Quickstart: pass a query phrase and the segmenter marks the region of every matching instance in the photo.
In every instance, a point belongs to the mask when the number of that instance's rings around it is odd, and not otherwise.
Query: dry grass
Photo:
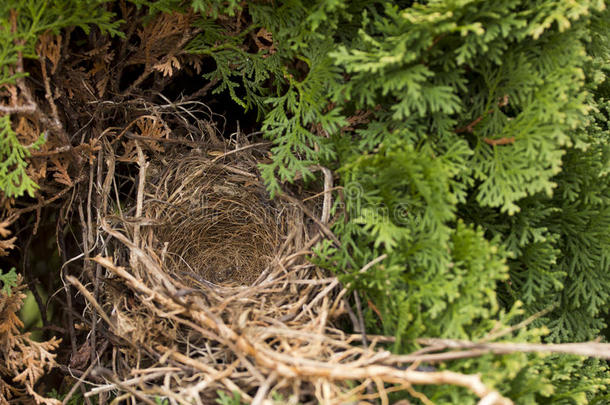
[[[232,283],[247,285],[253,284],[273,260],[280,242],[280,235],[286,231],[288,209],[268,200],[265,190],[253,177],[245,175],[254,172],[254,165],[246,161],[240,162],[239,170],[232,171],[223,163],[213,163],[211,159],[198,155],[191,155],[170,162],[157,179],[151,179],[149,194],[154,197],[145,203],[144,217],[157,219],[160,223],[154,231],[154,236],[167,247],[165,256],[169,262],[168,266],[179,279],[182,275],[199,282],[203,280],[215,283]]]

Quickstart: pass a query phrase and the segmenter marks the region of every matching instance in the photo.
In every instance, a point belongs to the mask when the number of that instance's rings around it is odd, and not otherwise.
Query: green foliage
[[[335,108],[325,112],[327,104],[325,96],[328,92],[329,85],[335,81],[337,74],[331,67],[331,60],[326,55],[328,49],[322,47],[311,53],[307,53],[299,59],[307,63],[309,72],[300,82],[289,74],[289,88],[282,96],[269,98],[267,102],[273,107],[266,117],[262,127],[266,137],[273,140],[273,163],[262,167],[262,176],[268,185],[273,196],[280,190],[275,175],[279,177],[280,181],[292,181],[298,173],[305,178],[311,177],[311,165],[327,160],[332,159],[335,155],[330,145],[319,133],[332,134],[336,132],[345,121]]]
[[[42,134],[34,144],[27,146],[23,146],[19,141],[16,134],[12,128],[11,120],[9,115],[0,117],[0,189],[9,197],[20,197],[25,193],[33,197],[38,185],[29,178],[26,172],[27,165],[26,158],[30,156],[30,149],[37,149],[46,141]]]
[[[236,0],[218,1],[220,0],[193,0],[191,4],[194,11],[216,18],[220,15],[225,15],[234,16],[236,12],[242,9],[241,6],[240,1]]]
[[[81,391],[77,390],[66,403],[66,405],[79,405],[85,402]],[[48,394],[47,392],[47,397],[62,401],[66,398],[66,393],[61,393],[57,391],[54,387]],[[89,399],[93,404],[97,404],[97,398],[94,397]]]
[[[186,48],[189,53],[210,56],[214,61],[217,69],[203,76],[208,80],[219,80],[219,84],[214,90],[215,94],[225,91],[228,91],[232,99],[246,110],[256,108],[263,112],[265,96],[269,92],[262,86],[271,76],[280,72],[279,60],[276,56],[266,53],[248,53],[240,47],[246,35],[254,29],[254,25],[235,36],[230,36],[218,25],[212,19],[204,18],[195,23],[203,32],[191,41]],[[242,96],[238,95],[237,91],[246,93]]]
[[[78,27],[88,33],[91,25],[96,25],[101,31],[116,35],[122,35],[118,28],[120,21],[114,21],[114,15],[104,7],[108,0],[85,1],[81,0],[54,0],[50,1],[36,0],[8,0],[0,3],[0,88],[13,83],[20,77],[26,75],[14,69],[20,53],[24,58],[38,59],[35,47],[39,36],[47,32],[59,33],[65,27]],[[26,193],[32,196],[38,186],[27,176],[26,169],[27,164],[25,160],[29,155],[29,148],[38,148],[44,141],[43,134],[34,145],[22,146],[12,126],[9,114],[0,117],[0,190],[10,197],[19,197]]]
[[[2,284],[2,288],[1,290],[5,295],[10,296],[12,292],[12,288],[17,287],[18,276],[16,272],[15,268],[11,268],[6,274],[0,270],[0,281]]]
[[[217,403],[223,405],[239,405],[241,402],[241,395],[239,392],[235,391],[230,395],[226,393],[223,391],[217,390],[218,398],[214,401]]]
[[[282,183],[316,178],[315,165],[324,165],[337,172],[333,230],[341,244],[325,241],[316,247],[316,263],[330,270],[363,298],[367,331],[395,335],[394,352],[416,350],[415,338],[426,336],[476,340],[515,324],[554,303],[556,307],[529,327],[504,335],[499,340],[525,342],[550,341],[560,342],[592,339],[604,332],[610,306],[610,80],[610,14],[602,0],[440,0],[421,2],[290,0],[275,3],[196,0],[191,2],[134,0],[154,13],[191,8],[199,14],[193,24],[202,31],[185,47],[188,52],[209,57],[216,67],[203,77],[217,83],[213,93],[226,92],[243,109],[258,111],[265,137],[273,143],[271,162],[261,166],[261,174],[273,196],[282,192]],[[456,371],[482,374],[485,381],[519,404],[606,403],[607,364],[563,356],[516,354],[490,355],[438,365]],[[49,29],[95,24],[113,34],[118,27],[101,2],[30,0],[1,6],[0,84],[15,81],[14,65],[18,51],[31,58],[37,36]],[[1,186],[17,195],[34,191],[24,172],[29,148],[19,144],[7,115],[0,120]],[[423,392],[436,403],[477,403],[465,390],[450,386],[430,386]],[[272,47],[260,48],[252,42],[258,32],[271,33]],[[238,404],[242,398],[218,391],[217,404]],[[10,8],[18,8],[19,30],[10,30]],[[226,22],[239,17],[238,31]]]
[[[338,274],[340,279],[372,304],[364,308],[368,329],[397,336],[394,351],[408,351],[416,348],[412,340],[423,335],[470,339],[481,338],[493,328],[492,319],[506,326],[557,302],[557,308],[535,322],[547,327],[508,339],[564,341],[592,339],[602,331],[610,303],[608,195],[608,68],[610,60],[607,10],[603,1],[507,0],[490,2],[479,0],[412,2],[320,2],[285,1],[275,7],[251,5],[248,9],[254,21],[272,32],[283,77],[276,72],[270,77],[283,84],[267,97],[263,130],[274,143],[272,163],[262,167],[262,175],[273,194],[281,191],[280,183],[311,175],[312,164],[324,164],[338,171],[343,197],[335,199],[333,231],[341,241],[340,247],[328,241],[317,247],[317,263]],[[517,355],[483,357],[450,365],[453,369],[481,373],[519,403],[584,403],[602,396],[604,366],[570,358]],[[440,403],[474,403],[464,391],[453,388],[428,387],[427,395]],[[385,258],[363,272],[359,269],[385,254]]]
[[[157,405],[169,405],[170,403],[168,399],[166,398],[162,398],[158,396],[155,396],[154,400]]]
[[[333,267],[348,270],[344,277],[371,294],[373,288],[383,291],[382,283],[390,286],[392,307],[379,298],[381,308],[397,315],[383,322],[385,328],[409,324],[414,338],[427,325],[426,331],[454,336],[452,322],[432,322],[462,286],[466,291],[492,289],[498,281],[501,292],[519,290],[510,298],[502,297],[506,305],[522,299],[534,313],[544,304],[529,306],[535,301],[545,303],[549,293],[569,292],[571,305],[562,306],[567,315],[576,307],[589,309],[576,315],[580,325],[557,324],[552,334],[581,331],[580,337],[591,337],[602,325],[598,316],[601,303],[607,303],[607,281],[593,285],[592,280],[607,280],[608,271],[594,263],[606,263],[602,229],[607,229],[602,207],[610,207],[609,200],[595,200],[595,220],[569,221],[556,204],[568,202],[560,183],[568,157],[577,156],[583,161],[574,164],[590,176],[587,192],[599,194],[606,186],[599,186],[599,165],[580,151],[591,142],[578,135],[587,126],[587,114],[596,108],[585,90],[586,40],[590,34],[581,16],[602,8],[601,2],[585,2],[562,11],[563,3],[550,7],[515,1],[497,2],[438,2],[401,9],[387,5],[381,14],[378,9],[365,11],[359,36],[330,54],[349,76],[349,80],[337,83],[345,110],[377,108],[374,121],[356,130],[355,138],[335,137],[346,195],[345,210],[349,222],[338,220],[334,230],[343,240],[342,250],[321,250]],[[484,272],[492,287],[477,286],[477,280],[457,278],[452,241],[465,230],[458,219],[483,226],[478,238],[493,237],[493,243],[478,250],[479,256],[496,255],[498,262],[510,258],[510,282],[499,282],[508,277],[485,260],[481,266],[469,261],[465,271]],[[383,270],[365,275],[353,272],[384,252],[393,252],[383,265]],[[392,214],[398,208],[405,212],[402,224],[392,220],[381,220],[370,212],[381,208]],[[463,296],[462,312],[472,312],[483,303],[473,295],[470,311]],[[581,279],[564,291],[564,278],[577,273]],[[549,221],[562,219],[564,226],[551,233]],[[566,175],[586,182],[587,175],[565,170]],[[417,286],[431,296],[416,300]],[[584,238],[565,255],[564,242],[575,243]],[[432,315],[428,321],[416,322],[422,312]],[[573,213],[585,217],[588,212],[579,206]],[[583,224],[567,234],[566,224]],[[561,256],[571,261],[572,265],[561,265]],[[460,324],[461,320],[453,314],[449,318]],[[430,325],[447,325],[445,331]],[[578,257],[592,255],[588,262]]]
[[[0,85],[14,82],[17,74],[9,70],[16,63],[18,53],[22,53],[25,58],[38,59],[35,48],[38,37],[48,31],[59,33],[61,29],[68,27],[78,27],[88,33],[91,25],[95,25],[103,31],[115,35],[123,35],[117,28],[121,22],[114,19],[114,14],[105,7],[109,0],[95,0],[91,1],[77,0],[54,0],[50,1],[34,0],[4,0],[0,6]],[[13,24],[17,27],[13,30]]]
[[[186,7],[183,6],[184,1],[180,0],[130,0],[130,3],[134,4],[138,9],[145,7],[147,8],[149,16],[153,16],[160,12],[166,13],[170,13],[180,11],[186,11]]]
[[[293,29],[299,26],[299,16],[303,16],[303,10],[296,4],[289,3],[279,8],[252,4],[249,9],[253,22],[238,34],[229,34],[213,20],[217,14],[212,11],[195,24],[204,31],[188,44],[187,49],[191,53],[210,56],[215,61],[216,69],[203,76],[207,79],[220,81],[213,93],[227,91],[233,100],[247,110],[255,108],[261,117],[265,117],[263,128],[266,137],[273,141],[273,163],[262,168],[262,174],[272,193],[276,194],[280,189],[276,175],[282,181],[292,181],[299,174],[305,177],[311,177],[311,165],[333,158],[334,154],[329,145],[318,134],[334,134],[346,122],[336,109],[328,109],[328,92],[339,79],[339,71],[333,65],[329,53],[333,42],[328,39],[300,52],[294,50],[298,43],[293,39],[288,44],[278,38],[290,38]],[[264,50],[256,53],[246,51],[243,42],[248,34],[262,28],[272,31],[275,51]],[[298,61],[300,66],[294,65],[292,61]]]

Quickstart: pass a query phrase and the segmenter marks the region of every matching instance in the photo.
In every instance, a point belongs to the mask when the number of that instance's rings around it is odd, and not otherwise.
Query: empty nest
[[[265,189],[253,174],[256,169],[254,159],[242,159],[239,163],[231,162],[234,166],[195,153],[171,161],[148,186],[153,197],[145,202],[144,215],[160,222],[154,231],[156,237],[161,242],[171,270],[178,277],[184,276],[187,282],[232,285],[252,285],[273,260],[282,235],[286,233],[286,219],[280,201],[271,201]]]
[[[86,383],[96,386],[85,394],[130,403],[213,404],[221,391],[245,403],[340,404],[377,399],[387,404],[389,391],[406,390],[420,397],[411,384],[456,384],[466,387],[489,404],[510,404],[495,391],[485,386],[477,375],[464,375],[448,371],[426,372],[404,366],[416,360],[375,348],[382,342],[391,342],[393,338],[366,336],[361,311],[356,317],[347,301],[347,288],[309,260],[317,243],[324,241],[341,249],[341,242],[330,232],[333,181],[330,170],[320,166],[309,168],[320,176],[319,189],[305,194],[297,185],[271,201],[256,169],[267,154],[268,145],[244,142],[239,146],[227,143],[221,151],[218,143],[192,147],[162,148],[164,139],[139,136],[133,145],[136,151],[121,162],[116,141],[121,135],[108,131],[98,156],[96,192],[98,226],[89,225],[86,232],[96,244],[83,252],[85,269],[79,278],[65,276],[88,302],[83,317],[92,320],[90,338],[77,350],[71,366]],[[336,324],[343,318],[359,333],[347,334]],[[370,271],[384,256],[366,265],[359,272]],[[125,186],[128,172],[132,187]],[[117,166],[127,161],[128,169]]]

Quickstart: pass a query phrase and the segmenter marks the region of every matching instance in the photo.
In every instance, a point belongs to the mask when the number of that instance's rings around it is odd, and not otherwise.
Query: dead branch
[[[491,343],[482,343],[445,339],[425,338],[427,339],[418,339],[419,343],[445,349],[466,349],[478,352],[500,354],[506,354],[520,352],[558,353],[597,358],[610,360],[610,343],[589,342],[556,344],[518,343],[499,342]]]

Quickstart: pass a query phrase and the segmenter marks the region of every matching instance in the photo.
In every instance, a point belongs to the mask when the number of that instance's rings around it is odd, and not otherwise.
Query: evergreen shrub
[[[270,162],[259,168],[272,196],[280,195],[285,185],[299,178],[318,182],[317,166],[332,168],[337,180],[332,230],[341,243],[321,241],[312,260],[334,274],[360,296],[368,333],[394,335],[393,351],[406,354],[418,348],[416,338],[435,337],[477,341],[544,311],[533,323],[506,334],[498,340],[521,342],[573,342],[607,338],[610,301],[610,86],[610,12],[603,0],[520,0],[340,1],[336,0],[238,1],[193,0],[191,4],[175,0],[131,2],[151,13],[195,12],[192,25],[201,31],[183,47],[188,53],[213,59],[215,68],[201,75],[214,84],[214,94],[228,94],[237,105],[258,115],[264,137],[273,143]],[[447,362],[434,367],[478,374],[518,404],[609,404],[607,363],[560,355],[544,356],[518,353]],[[121,37],[123,26],[112,11],[122,2],[66,0],[9,0],[0,5],[0,85],[13,84],[23,76],[15,67],[18,54],[37,59],[36,42],[41,35],[74,26]],[[16,131],[18,110],[0,109],[0,186],[7,197],[33,196],[37,185],[25,173],[29,152],[45,140],[44,132],[34,144],[25,144]],[[435,403],[474,404],[477,398],[455,386],[429,386],[423,392]],[[227,33],[218,18],[240,15],[244,22],[236,32]],[[245,45],[253,33],[266,40],[255,50]]]

